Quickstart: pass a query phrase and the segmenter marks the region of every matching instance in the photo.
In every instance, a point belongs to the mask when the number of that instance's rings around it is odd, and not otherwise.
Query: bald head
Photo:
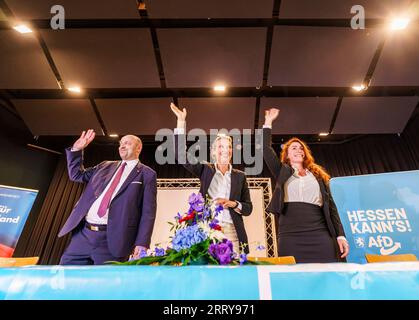
[[[134,135],[127,135],[123,137],[122,137],[120,141],[119,152],[121,159],[126,161],[138,159],[142,149],[142,142],[140,138]]]

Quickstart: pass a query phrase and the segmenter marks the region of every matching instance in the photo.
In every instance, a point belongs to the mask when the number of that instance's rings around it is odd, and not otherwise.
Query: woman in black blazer
[[[242,251],[249,253],[248,240],[244,225],[243,216],[247,216],[251,214],[253,208],[248,187],[246,176],[244,172],[233,168],[231,164],[232,152],[232,141],[230,137],[226,136],[217,136],[211,148],[211,156],[216,163],[200,163],[192,164],[188,162],[184,148],[179,148],[179,145],[185,146],[186,109],[181,110],[172,103],[171,108],[173,112],[177,117],[177,127],[175,130],[175,150],[176,160],[185,159],[183,165],[187,170],[200,179],[200,192],[205,198],[208,194],[217,204],[223,205],[224,211],[217,218],[220,222],[222,230],[226,237],[233,242],[234,251],[238,253]]]
[[[294,256],[298,263],[338,262],[344,261],[349,252],[349,248],[336,206],[333,200],[329,187],[330,176],[322,167],[316,164],[309,148],[304,142],[297,138],[293,138],[284,144],[279,159],[272,147],[272,123],[279,115],[279,109],[272,108],[265,111],[265,123],[263,127],[263,151],[264,159],[271,173],[277,179],[273,195],[267,211],[274,213],[279,218],[278,243],[278,256]]]

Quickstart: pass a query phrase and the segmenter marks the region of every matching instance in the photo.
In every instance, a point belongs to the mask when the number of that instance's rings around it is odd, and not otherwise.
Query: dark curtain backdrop
[[[15,256],[21,256],[25,255],[25,247],[30,238],[30,234],[34,228],[46,197],[54,175],[55,169],[59,160],[59,156],[55,154],[27,147],[27,143],[33,139],[26,127],[16,114],[2,107],[0,100],[0,185],[4,185],[25,188],[34,189],[39,191],[29,215],[15,250]],[[0,242],[2,240],[0,234]]]
[[[412,118],[402,135],[371,135],[341,144],[322,145],[318,144],[310,145],[317,162],[325,167],[333,177],[398,171],[419,170],[419,116]],[[68,178],[65,159],[61,158],[56,170],[40,213],[33,228],[25,247],[20,250],[20,256],[41,256],[41,264],[57,264],[62,253],[69,239],[68,236],[60,239],[56,238],[60,228],[61,228],[83,190],[83,185],[70,182]],[[160,166],[155,163],[154,158],[155,145],[145,145],[141,156],[141,161],[156,170],[159,178],[168,178],[191,177],[180,165],[168,165]],[[115,146],[91,146],[86,152],[86,164],[91,165],[106,159],[118,159],[118,154]],[[269,175],[265,167],[261,176],[269,177]],[[275,149],[279,151],[281,144],[276,144]]]

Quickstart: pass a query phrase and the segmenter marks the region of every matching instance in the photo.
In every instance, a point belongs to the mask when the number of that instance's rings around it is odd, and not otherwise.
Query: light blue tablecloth
[[[0,269],[0,299],[164,299],[214,299],[221,300],[236,299],[240,300],[277,299],[419,299],[419,261],[409,263],[389,263],[362,265],[354,264],[311,264],[288,266],[253,266],[231,267],[209,266],[173,267],[157,266],[106,266],[72,267],[46,266]]]

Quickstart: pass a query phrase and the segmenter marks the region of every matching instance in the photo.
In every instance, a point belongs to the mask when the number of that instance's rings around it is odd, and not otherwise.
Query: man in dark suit
[[[68,265],[102,264],[107,261],[126,261],[132,252],[134,258],[138,258],[141,252],[149,247],[156,214],[156,173],[150,168],[140,163],[138,158],[142,148],[142,142],[138,137],[131,135],[124,136],[120,141],[119,152],[122,161],[105,161],[91,168],[83,168],[83,150],[93,141],[95,134],[93,130],[89,130],[81,135],[71,148],[66,149],[69,176],[72,181],[76,182],[87,183],[87,186],[59,234],[59,238],[72,231],[71,242],[65,251],[59,264]]]
[[[186,161],[182,163],[187,170],[200,179],[200,192],[204,197],[207,195],[218,204],[223,205],[224,209],[218,217],[222,230],[226,237],[233,242],[234,251],[239,253],[243,249],[247,254],[249,251],[248,240],[242,217],[250,215],[253,209],[245,173],[239,170],[233,169],[231,164],[232,152],[232,141],[230,137],[221,135],[217,136],[211,148],[211,155],[215,162],[214,164],[204,164],[202,163],[192,164],[188,162],[185,152],[185,139],[186,109],[180,110],[172,102],[171,109],[177,117],[177,127],[175,130],[175,154],[177,160],[182,159]]]

